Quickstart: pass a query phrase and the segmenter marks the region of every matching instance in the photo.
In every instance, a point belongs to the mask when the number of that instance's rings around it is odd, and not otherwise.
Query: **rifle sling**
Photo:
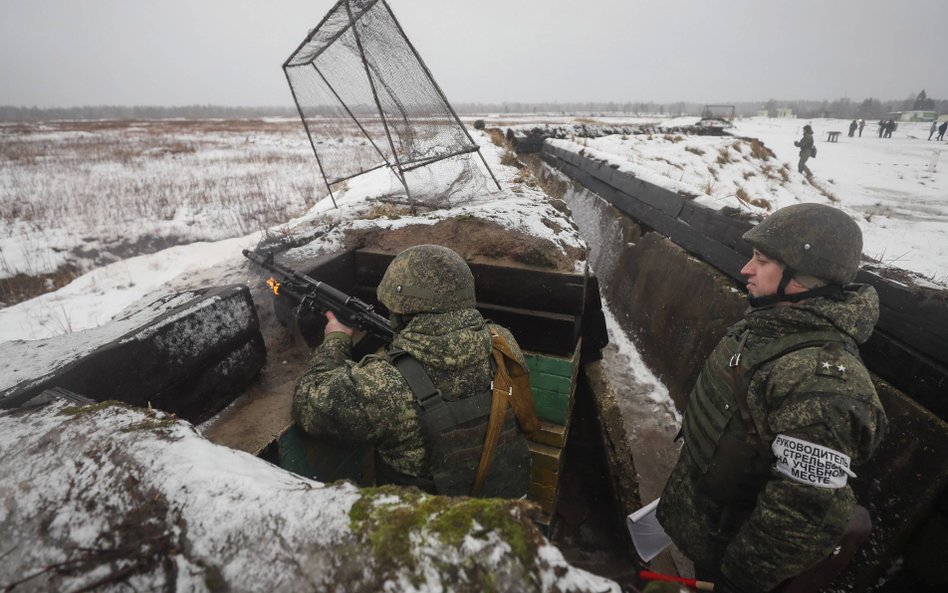
[[[477,496],[482,486],[493,457],[494,450],[504,422],[508,405],[512,408],[516,419],[522,430],[529,435],[539,428],[539,419],[536,417],[528,371],[517,361],[510,346],[494,326],[489,326],[492,339],[492,367],[496,368],[492,385],[492,398],[490,418],[481,457],[471,492],[471,496]]]

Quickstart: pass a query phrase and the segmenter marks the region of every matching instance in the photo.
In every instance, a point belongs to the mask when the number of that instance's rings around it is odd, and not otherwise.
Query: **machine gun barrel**
[[[358,298],[347,294],[329,285],[274,262],[272,254],[265,256],[246,250],[241,251],[245,257],[259,266],[281,277],[271,277],[267,282],[276,297],[285,297],[296,303],[297,307],[321,313],[331,310],[344,325],[365,331],[388,343],[394,339],[394,333],[388,320],[374,311],[374,307]]]

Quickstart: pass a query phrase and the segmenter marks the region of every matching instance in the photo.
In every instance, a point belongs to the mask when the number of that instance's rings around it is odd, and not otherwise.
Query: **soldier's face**
[[[747,290],[753,297],[762,297],[776,294],[783,274],[784,266],[777,261],[768,257],[755,249],[752,257],[742,269],[740,273],[747,277]]]

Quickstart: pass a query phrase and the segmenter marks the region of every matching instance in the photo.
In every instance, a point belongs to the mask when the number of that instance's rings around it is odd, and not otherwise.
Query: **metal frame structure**
[[[283,64],[283,70],[318,164],[322,177],[335,207],[336,201],[330,185],[355,177],[384,166],[389,167],[405,189],[407,198],[411,201],[411,193],[404,173],[450,158],[473,152],[477,153],[498,189],[502,188],[476,143],[450,103],[418,52],[405,33],[386,0],[372,0],[361,6],[361,10],[353,11],[352,0],[339,0]],[[382,4],[427,79],[458,127],[463,131],[471,145],[449,153],[413,161],[401,159],[391,133],[389,119],[380,100],[376,84],[380,83],[395,101],[404,121],[410,125],[411,118],[398,101],[397,94],[392,91],[379,73],[373,74],[373,66],[367,58],[361,37],[356,26],[360,18],[379,3]],[[351,175],[330,181],[316,146],[313,135],[289,73],[290,68],[301,68],[311,66],[325,85],[382,159],[382,163]],[[377,112],[382,123],[392,156],[391,161],[372,138],[363,125],[316,65],[316,59],[351,28]],[[327,39],[324,46],[305,60],[294,63],[295,59],[320,31],[329,18],[344,6],[349,23]]]

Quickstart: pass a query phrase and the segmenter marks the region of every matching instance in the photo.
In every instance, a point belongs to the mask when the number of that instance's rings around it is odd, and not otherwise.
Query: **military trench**
[[[601,162],[556,150],[535,138],[519,145],[518,165],[544,189],[549,200],[583,235],[589,251],[566,252],[543,240],[474,217],[447,219],[435,224],[347,231],[342,251],[293,262],[293,268],[375,304],[375,287],[389,261],[406,246],[432,242],[452,247],[469,262],[475,275],[479,309],[489,318],[510,328],[532,357],[533,373],[548,383],[534,385],[544,429],[531,445],[534,466],[530,517],[572,565],[614,580],[631,592],[642,586],[636,571],[646,567],[636,556],[625,526],[626,515],[658,496],[677,455],[678,416],[701,364],[725,329],[743,315],[745,304],[736,266],[748,253],[737,237],[750,223],[701,209],[684,198],[637,180],[625,179]],[[202,435],[212,442],[255,455],[292,472],[328,483],[345,479],[367,488],[373,481],[372,451],[308,438],[293,427],[289,412],[292,390],[321,334],[320,318],[298,318],[263,284],[264,274],[248,265],[236,275],[249,280],[233,287],[196,289],[146,305],[153,318],[143,329],[133,323],[140,310],[125,314],[130,334],[104,336],[85,358],[65,362],[0,393],[3,404],[23,403],[52,386],[172,412],[197,424]],[[943,591],[948,585],[948,477],[946,409],[942,395],[947,383],[942,342],[948,334],[948,297],[943,293],[895,286],[889,279],[871,276],[883,298],[883,319],[864,356],[891,421],[891,432],[856,494],[872,511],[876,530],[833,590],[858,592]],[[630,338],[667,389],[669,401],[651,399],[654,386],[637,374],[617,342]],[[658,556],[648,567],[658,572],[691,576],[689,561],[672,549]],[[170,359],[155,354],[182,334],[193,338],[175,348],[194,355]],[[138,360],[151,360],[127,375],[115,372],[104,382],[95,368],[133,369]],[[378,345],[365,338],[356,349],[368,354]],[[399,538],[381,544],[388,559]],[[135,396],[136,386],[148,382],[155,388]],[[360,521],[373,521],[371,509],[363,509]],[[924,314],[927,328],[912,330]],[[395,217],[407,206],[390,206]],[[588,264],[579,273],[575,262]]]

